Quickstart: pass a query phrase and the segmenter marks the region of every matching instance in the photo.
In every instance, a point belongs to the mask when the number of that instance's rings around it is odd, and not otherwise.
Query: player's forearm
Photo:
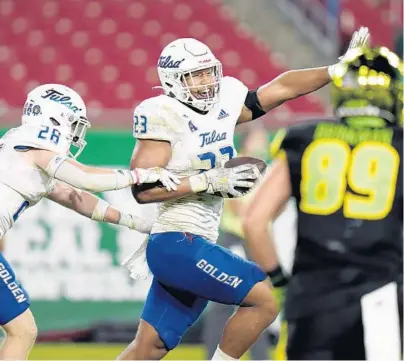
[[[70,208],[80,214],[86,217],[96,221],[108,223],[113,224],[117,224],[121,225],[130,226],[133,220],[132,218],[128,219],[128,215],[120,211],[112,206],[102,199],[97,197],[90,193],[84,191],[77,194],[72,200]]]
[[[114,224],[119,224],[121,219],[124,214],[117,209],[108,204],[107,202],[100,198],[94,196],[94,195],[87,193],[90,197],[95,198],[96,202],[93,209],[92,208],[91,214],[85,215],[89,218],[96,221],[109,223]]]
[[[121,189],[133,184],[137,181],[131,172],[127,170],[112,170],[88,167],[83,165],[78,166],[76,162],[72,162],[69,160],[58,160],[56,156],[49,164],[46,171],[49,175],[70,185],[83,190],[94,192],[98,192]]]
[[[140,190],[142,186],[133,186],[133,193],[137,202],[141,204],[160,202],[178,199],[193,193],[190,183],[189,178],[182,178],[180,184],[178,185],[176,190],[167,191],[166,188],[160,187],[156,187],[142,191]]]
[[[278,266],[278,262],[272,234],[266,222],[259,222],[251,221],[247,218],[244,223],[245,242],[246,242],[252,260],[256,262],[264,271],[268,273]]]
[[[75,210],[78,212],[95,221],[102,222],[124,226],[142,233],[148,234],[151,230],[154,219],[146,218],[140,218],[130,214],[125,213],[113,207],[107,202],[100,198],[85,192],[81,192],[85,194],[81,199],[80,203],[76,203]]]
[[[290,90],[290,97],[295,98],[302,95],[310,93],[321,88],[331,82],[331,79],[328,71],[328,67],[318,67],[320,68],[315,68],[289,71],[283,74],[279,78],[280,83],[281,81],[282,86]]]
[[[32,152],[34,163],[51,177],[62,181],[76,188],[93,192],[99,192],[124,188],[138,181],[139,180],[135,173],[127,170],[115,170],[93,167],[89,167],[65,156],[62,156],[53,152],[44,150],[29,151]]]
[[[98,198],[90,193],[82,191],[76,191],[70,198],[70,204],[66,203],[65,206],[82,215],[90,219],[98,202]]]
[[[310,93],[319,89],[331,82],[331,78],[329,74],[328,67],[319,67],[310,69],[294,70],[288,71],[282,74],[270,82],[260,87],[257,94],[261,105],[264,111],[266,112],[278,105],[303,95]]]
[[[93,194],[77,189],[65,184],[58,182],[52,192],[47,197],[53,201],[82,215],[88,218],[92,218],[97,217],[97,212],[103,214],[98,216],[105,222],[117,224],[121,216],[120,212]],[[100,205],[102,205],[101,210],[100,209]]]

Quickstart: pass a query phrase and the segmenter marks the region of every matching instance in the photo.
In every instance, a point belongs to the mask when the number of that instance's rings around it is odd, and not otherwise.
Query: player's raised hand
[[[345,59],[349,58],[351,53],[357,50],[359,50],[369,45],[369,40],[370,36],[369,29],[366,27],[360,27],[358,30],[353,33],[352,37],[347,50],[343,56],[339,57],[340,62],[344,62],[346,60]]]
[[[365,48],[369,46],[369,41],[370,35],[368,27],[361,27],[353,33],[352,37],[347,50],[343,55],[338,58],[339,62],[335,64],[328,67],[328,71],[331,79],[335,78],[338,72],[338,69],[346,69],[348,62],[358,55],[358,52]]]
[[[222,167],[218,168],[214,168],[204,173],[207,183],[207,188],[206,193],[213,194],[217,192],[226,193],[231,195],[234,197],[240,197],[246,194],[237,190],[236,187],[248,189],[252,188],[256,182],[253,181],[260,177],[260,173],[256,166],[251,164],[246,164],[231,168],[226,168]]]
[[[181,183],[178,177],[177,177],[163,168],[157,167],[153,167],[155,168],[150,168],[146,169],[138,168],[132,171],[136,180],[138,180],[135,184],[152,183],[157,183],[159,180],[168,191],[175,190],[177,189],[177,185]]]

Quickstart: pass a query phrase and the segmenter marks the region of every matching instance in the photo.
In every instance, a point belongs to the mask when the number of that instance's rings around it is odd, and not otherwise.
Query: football
[[[264,175],[267,168],[267,165],[265,161],[261,159],[247,156],[240,156],[242,157],[237,157],[230,160],[225,163],[225,168],[232,168],[236,167],[240,165],[249,164],[255,164],[259,170],[262,176],[263,175]],[[235,189],[243,194],[248,192],[251,189],[240,187],[236,187]],[[219,192],[215,193],[216,196],[223,197],[223,195]],[[234,198],[232,195],[228,194],[225,196],[228,198]],[[256,183],[258,180],[253,181]]]

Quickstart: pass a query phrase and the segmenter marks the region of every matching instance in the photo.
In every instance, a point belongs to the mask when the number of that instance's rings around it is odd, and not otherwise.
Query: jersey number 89
[[[302,173],[300,210],[305,213],[319,215],[329,215],[335,213],[342,207],[344,216],[348,218],[371,220],[379,220],[384,218],[390,213],[394,199],[400,160],[398,153],[390,144],[369,141],[359,144],[352,151],[346,142],[338,140],[316,140],[309,145],[302,156]],[[348,185],[353,192],[347,190]]]

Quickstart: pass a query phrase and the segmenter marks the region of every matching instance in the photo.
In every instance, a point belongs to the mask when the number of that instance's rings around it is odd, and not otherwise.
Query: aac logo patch
[[[29,115],[27,116],[33,115],[35,116],[41,114],[41,108],[39,105],[35,105],[32,103],[25,103],[23,111],[24,115]]]
[[[188,125],[191,132],[194,132],[198,130],[198,128],[191,122],[193,121],[189,121]]]

